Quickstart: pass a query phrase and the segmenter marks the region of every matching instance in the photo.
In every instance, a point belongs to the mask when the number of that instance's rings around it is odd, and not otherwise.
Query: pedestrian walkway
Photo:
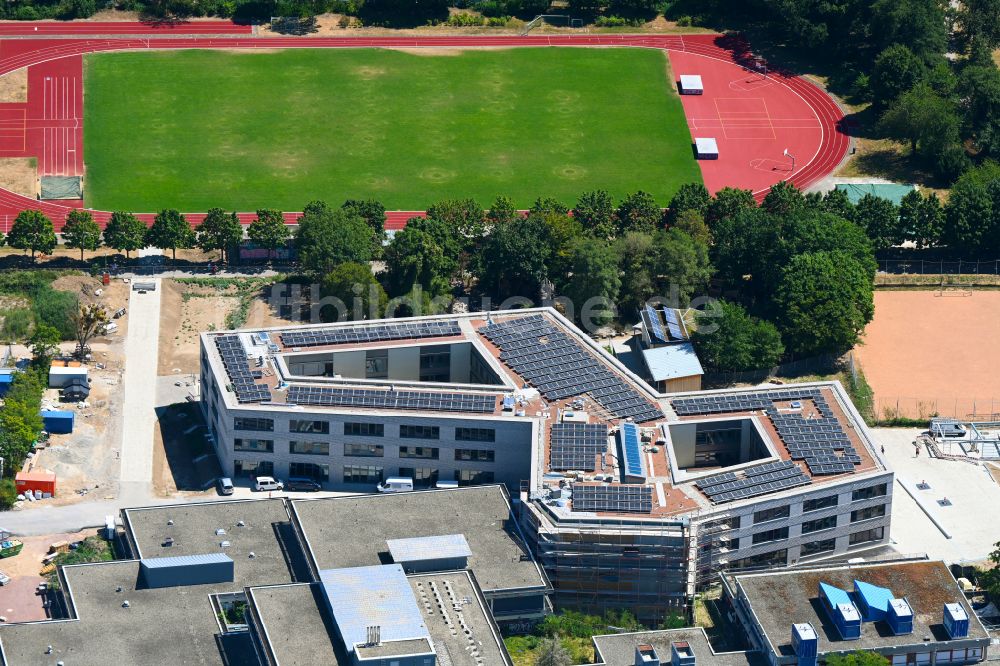
[[[122,386],[123,415],[119,503],[125,505],[146,503],[152,495],[154,434],[156,423],[156,385],[161,298],[161,286],[159,278],[146,278],[142,281],[152,283],[156,287],[143,293],[134,288],[130,291],[128,328],[125,346],[125,369]]]

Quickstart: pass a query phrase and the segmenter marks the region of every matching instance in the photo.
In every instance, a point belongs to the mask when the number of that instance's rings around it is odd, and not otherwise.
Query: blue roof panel
[[[824,597],[826,597],[833,606],[840,604],[854,604],[847,592],[834,586],[821,582],[818,584]]]
[[[873,585],[863,581],[855,580],[854,582],[855,590],[861,601],[862,605],[869,609],[876,611],[883,614],[887,612],[889,603],[894,597],[892,593],[888,588]]]
[[[630,423],[625,423],[622,427],[621,434],[625,473],[630,476],[645,477],[645,468],[642,454],[640,433],[637,425]]]
[[[415,597],[401,565],[393,564],[320,571],[320,579],[326,599],[336,624],[348,650],[353,653],[355,645],[364,644],[367,639],[367,627],[380,626],[382,642],[423,638],[430,642],[429,631],[425,625]]]

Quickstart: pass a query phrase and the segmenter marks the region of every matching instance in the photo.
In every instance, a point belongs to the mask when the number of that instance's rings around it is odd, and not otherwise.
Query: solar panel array
[[[550,400],[554,401],[587,394],[618,419],[630,418],[639,423],[664,417],[662,412],[623,380],[603,365],[594,355],[583,348],[560,329],[540,315],[532,315],[501,323],[493,323],[481,328],[480,332],[501,350],[500,359]]]
[[[287,331],[280,334],[281,340],[286,347],[307,347],[354,343],[455,336],[462,333],[457,321],[428,321],[366,326],[351,326],[310,329],[299,331]]]
[[[677,314],[676,310],[667,308],[663,310],[664,314],[670,336],[677,340],[685,339]]]
[[[746,469],[743,478],[732,472],[712,476],[697,481],[695,485],[707,495],[713,503],[721,503],[754,497],[791,488],[809,484],[810,480],[793,461],[779,461]]]
[[[641,439],[639,429],[635,424],[627,423],[622,426],[620,433],[620,441],[622,449],[622,465],[626,475],[645,478],[645,467],[643,463],[643,458],[641,444]]]
[[[291,385],[286,399],[289,404],[388,409],[426,410],[456,412],[491,413],[495,410],[497,400],[495,396],[487,395],[412,391],[339,388]]]
[[[261,372],[250,368],[246,350],[237,334],[215,336],[215,342],[233,390],[236,395],[238,403],[248,403],[270,401],[272,397],[269,386],[257,384],[255,380],[261,377]]]
[[[550,432],[550,468],[556,471],[575,470],[592,472],[596,470],[596,457],[607,452],[608,438],[608,428],[605,424],[560,423],[552,425]]]
[[[572,511],[628,513],[651,513],[653,508],[653,488],[649,486],[633,484],[601,484],[573,483],[572,488]]]
[[[669,342],[669,339],[664,331],[657,313],[655,309],[650,305],[646,305],[645,310],[646,318],[649,323],[650,329],[650,335],[656,339],[664,343]]]
[[[673,400],[672,406],[679,415],[709,414],[759,410],[764,410],[770,418],[792,459],[805,461],[811,473],[815,475],[850,473],[863,461],[853,446],[849,437],[819,388],[805,387],[801,388],[764,391],[751,394],[730,394]],[[778,410],[774,406],[774,401],[805,400],[811,400],[819,413],[819,418],[805,418],[802,414]]]

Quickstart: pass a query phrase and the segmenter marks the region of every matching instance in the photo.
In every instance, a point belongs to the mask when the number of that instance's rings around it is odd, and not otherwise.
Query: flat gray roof
[[[546,586],[546,580],[517,533],[507,499],[500,486],[493,485],[444,490],[429,490],[396,494],[338,497],[310,500],[292,500],[291,504],[318,570],[383,564],[388,555],[387,540],[420,537],[463,534],[472,553],[467,563],[485,592]]]
[[[223,659],[215,638],[220,629],[208,596],[213,593],[239,591],[232,583],[148,589],[137,589],[140,565],[138,561],[119,561],[108,563],[64,567],[63,572],[79,619],[6,625],[0,625],[0,637],[7,664],[21,666],[50,666],[60,660],[70,664],[176,664],[180,663],[223,664]],[[54,649],[51,655],[44,654],[49,644]],[[127,599],[129,608],[122,607]]]
[[[234,590],[247,586],[285,583],[294,581],[282,542],[291,528],[289,517],[283,499],[219,501],[125,509],[122,513],[143,559],[224,553],[234,560]],[[164,545],[169,537],[173,539],[171,546]],[[220,528],[226,534],[215,534]],[[228,547],[219,546],[223,542],[228,542]]]
[[[881,648],[922,643],[925,635],[942,642],[950,640],[942,627],[944,603],[961,603],[970,617],[969,639],[990,640],[944,562],[937,561],[921,561],[861,566],[854,566],[792,572],[737,575],[730,577],[741,587],[773,650],[780,656],[792,656],[791,637],[791,623],[809,622],[813,624],[818,634],[820,652]],[[819,582],[823,582],[852,592],[854,579],[890,589],[895,597],[906,597],[914,614],[914,630],[912,634],[893,636],[882,623],[863,622],[860,640],[842,640],[822,605],[818,593]]]
[[[350,664],[351,660],[344,655],[335,637],[320,585],[303,583],[271,586],[254,587],[249,590],[249,598],[263,627],[266,639],[274,656],[282,666],[305,666]]]
[[[635,662],[635,651],[637,646],[645,644],[654,647],[661,664],[671,664],[671,642],[686,641],[693,651],[698,664],[716,666],[764,666],[766,661],[761,654],[754,652],[739,652],[715,653],[703,629],[696,627],[678,629],[595,636],[593,640],[597,650],[596,661],[607,666],[632,666]]]
[[[450,663],[454,666],[513,666],[494,623],[488,615],[481,597],[468,572],[448,572],[431,574],[409,575],[408,579],[429,631],[440,664]],[[445,603],[439,608],[435,602],[433,592],[435,588]],[[447,661],[442,657],[442,653],[448,656]],[[476,660],[477,655],[483,662]]]

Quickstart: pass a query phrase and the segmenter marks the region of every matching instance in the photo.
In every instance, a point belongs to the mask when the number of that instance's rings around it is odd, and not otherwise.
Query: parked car
[[[4,586],[9,583],[11,579],[8,575],[1,571],[0,572],[0,586]]]
[[[234,492],[234,485],[231,479],[227,477],[221,477],[217,479],[216,485],[219,494],[225,496],[232,495]]]
[[[280,491],[284,489],[284,485],[282,481],[268,476],[256,477],[255,484],[255,490],[260,491]]]
[[[306,478],[302,478],[290,477],[285,484],[283,489],[287,491],[310,492],[316,492],[322,489],[321,485],[316,481]]]
[[[400,477],[388,477],[383,483],[377,484],[376,488],[379,493],[386,493],[405,492],[414,490],[412,478]]]
[[[435,489],[455,489],[459,487],[458,482],[453,480],[444,480],[435,482]]]

